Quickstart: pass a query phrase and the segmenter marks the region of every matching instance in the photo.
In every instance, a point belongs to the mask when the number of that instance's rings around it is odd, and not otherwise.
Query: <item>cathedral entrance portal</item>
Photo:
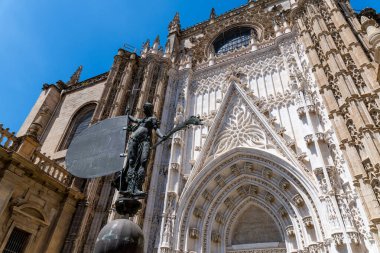
[[[270,252],[295,252],[301,248],[317,248],[322,250],[323,230],[319,214],[320,204],[317,197],[317,191],[310,183],[307,172],[297,168],[278,156],[263,150],[238,147],[217,157],[190,177],[179,202],[174,228],[173,245],[180,252],[218,252],[223,253],[254,252],[258,249]]]

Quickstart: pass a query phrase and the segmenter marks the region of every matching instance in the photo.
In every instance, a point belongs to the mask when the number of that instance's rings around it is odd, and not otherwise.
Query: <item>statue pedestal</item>
[[[112,221],[102,228],[97,238],[95,245],[94,253],[143,253],[144,245],[144,238],[142,230],[139,226],[128,219],[118,219]],[[134,216],[142,206],[137,198],[129,197],[119,197],[115,203],[115,207],[118,214],[123,215],[127,215],[130,217]]]
[[[131,217],[135,215],[142,206],[140,202],[135,198],[123,197],[119,197],[115,203],[115,207],[118,214],[123,215],[128,215]]]

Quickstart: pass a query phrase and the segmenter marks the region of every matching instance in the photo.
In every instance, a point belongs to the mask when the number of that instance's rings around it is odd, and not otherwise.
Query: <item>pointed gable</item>
[[[266,118],[260,111],[250,98],[237,82],[232,81],[229,86],[226,92],[220,107],[216,116],[200,153],[194,167],[191,178],[196,174],[211,160],[236,147],[248,147],[265,150],[278,156],[282,157],[290,162],[298,168],[304,167],[295,157],[294,152],[287,147],[284,140],[276,132],[271,126]]]

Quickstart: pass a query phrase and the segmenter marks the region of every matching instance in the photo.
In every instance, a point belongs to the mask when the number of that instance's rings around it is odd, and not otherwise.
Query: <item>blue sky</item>
[[[248,0],[158,0],[154,1],[150,0],[131,1],[127,0],[67,0],[63,1],[45,0],[0,0],[0,110],[0,122],[13,131],[17,131],[38,97],[43,83],[54,83],[59,80],[67,81],[79,65],[84,65],[81,80],[91,77],[109,70],[118,48],[127,43],[136,47],[139,51],[143,42],[149,38],[152,42],[158,34],[161,38],[161,44],[165,43],[168,24],[176,12],[180,12],[181,23],[182,27],[187,27],[207,19],[213,6],[219,14],[244,4]],[[380,11],[380,0],[352,0],[353,9],[359,10],[369,6]]]

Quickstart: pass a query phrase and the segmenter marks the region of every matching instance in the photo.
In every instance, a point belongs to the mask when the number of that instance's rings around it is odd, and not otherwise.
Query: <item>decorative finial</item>
[[[150,41],[148,38],[145,43],[143,45],[143,51],[148,51],[150,47]]]
[[[174,15],[173,21],[178,21],[179,22],[180,21],[179,16],[179,12],[176,12],[175,17]]]
[[[80,76],[83,68],[82,65],[80,65],[71,77],[67,84],[68,85],[73,85],[79,82]]]
[[[168,39],[165,45],[165,48],[164,57],[169,57],[170,53],[170,42]]]
[[[212,8],[210,14],[210,20],[214,20],[216,17],[216,13],[214,8]]]
[[[361,15],[361,20],[360,18],[361,24],[362,24],[368,21],[369,19],[369,18],[363,15],[362,17]]]
[[[169,27],[169,33],[178,32],[180,31],[180,20],[179,13],[177,12],[174,17],[172,21],[170,22]]]
[[[158,34],[155,40],[154,39],[153,47],[153,51],[155,51],[155,52],[159,49],[160,43],[160,39]]]
[[[155,43],[160,44],[160,39],[158,34],[157,37],[155,39],[154,44],[157,44]]]

